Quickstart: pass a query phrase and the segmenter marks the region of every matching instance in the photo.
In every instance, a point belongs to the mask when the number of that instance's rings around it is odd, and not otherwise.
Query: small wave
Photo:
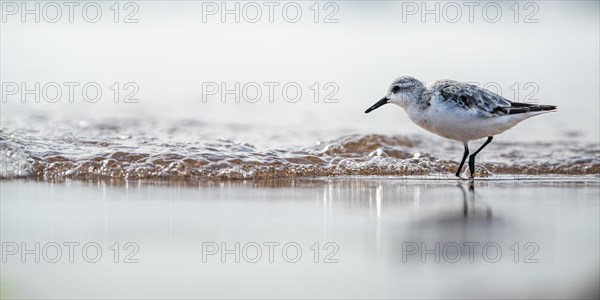
[[[290,146],[277,149],[262,148],[248,143],[222,138],[213,139],[186,134],[178,140],[167,134],[147,137],[146,132],[160,132],[160,129],[145,130],[140,124],[129,126],[111,122],[112,126],[87,124],[74,133],[69,130],[61,129],[53,134],[30,131],[0,132],[0,160],[2,167],[0,174],[2,178],[24,177],[51,181],[68,179],[89,180],[111,179],[118,180],[156,179],[161,180],[212,179],[264,179],[327,176],[355,176],[376,175],[387,176],[450,175],[454,173],[462,153],[462,146],[457,143],[437,138],[426,138],[415,136],[360,134],[349,135],[308,146]],[[480,177],[491,177],[500,174],[545,175],[600,175],[600,151],[598,145],[570,143],[504,143],[500,141],[494,143],[478,156],[476,175]],[[164,132],[173,133],[173,124]],[[181,128],[193,128],[189,124]],[[138,132],[130,130],[141,127]]]
[[[0,178],[16,178],[27,177],[31,175],[33,170],[32,165],[28,159],[28,157],[24,150],[19,147],[16,143],[8,141],[0,135]]]

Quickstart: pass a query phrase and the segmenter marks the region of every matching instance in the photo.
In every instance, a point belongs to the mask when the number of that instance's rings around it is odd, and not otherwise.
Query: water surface
[[[31,254],[24,264],[18,255],[9,256],[2,266],[2,295],[20,298],[140,297],[144,298],[257,297],[285,297],[293,294],[299,297],[416,298],[594,297],[598,296],[599,185],[597,180],[533,178],[535,180],[478,182],[473,185],[414,179],[402,181],[392,177],[339,177],[306,180],[181,182],[177,184],[132,182],[116,185],[105,181],[90,183],[68,181],[61,183],[11,181],[2,183],[1,242],[40,243],[58,242],[99,243],[104,253],[98,263],[87,263],[77,251],[74,263],[68,263],[66,252],[57,263],[33,262]],[[204,244],[225,244],[228,249],[234,249],[237,241],[241,248],[248,244],[280,243],[270,263],[266,246],[257,262],[248,261],[256,256],[252,249],[237,262],[231,253],[222,263],[220,254],[203,257]],[[110,248],[115,242],[136,244],[139,248],[134,257],[138,263],[123,263],[124,256],[132,251],[121,250],[117,264]],[[297,243],[303,255],[294,263],[286,262],[280,251],[286,243]],[[455,245],[477,245],[471,257],[464,247],[458,260]],[[320,248],[316,263],[311,248],[316,242]],[[412,246],[418,245],[419,252],[409,255]],[[338,248],[323,248],[329,242]],[[494,247],[499,247],[503,253],[498,256]],[[421,250],[430,252],[422,258]],[[297,255],[290,249],[290,258]],[[488,244],[487,254],[482,250]]]

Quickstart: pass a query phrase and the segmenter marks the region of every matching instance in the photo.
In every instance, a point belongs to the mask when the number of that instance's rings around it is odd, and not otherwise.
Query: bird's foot
[[[468,177],[464,177],[460,175],[457,175],[455,174],[458,180],[462,180],[464,181],[472,179]]]

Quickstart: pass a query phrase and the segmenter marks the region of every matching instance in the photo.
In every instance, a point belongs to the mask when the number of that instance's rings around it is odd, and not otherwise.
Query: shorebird
[[[386,96],[367,109],[364,113],[368,113],[390,102],[403,108],[410,119],[416,124],[426,130],[445,138],[461,142],[464,146],[464,153],[455,175],[459,178],[467,156],[469,158],[470,179],[474,176],[476,155],[493,140],[493,136],[501,133],[511,128],[522,121],[531,117],[556,110],[556,105],[541,105],[513,102],[483,88],[471,84],[450,80],[438,80],[426,86],[423,82],[408,76],[401,76],[392,82]],[[484,144],[469,156],[468,142],[488,137]]]

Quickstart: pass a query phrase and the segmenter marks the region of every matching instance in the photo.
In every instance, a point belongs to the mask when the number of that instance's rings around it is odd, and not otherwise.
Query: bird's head
[[[406,109],[408,107],[418,102],[426,88],[424,83],[412,77],[406,76],[401,76],[392,82],[387,92],[388,94],[364,112],[368,113],[387,103],[393,103]]]

